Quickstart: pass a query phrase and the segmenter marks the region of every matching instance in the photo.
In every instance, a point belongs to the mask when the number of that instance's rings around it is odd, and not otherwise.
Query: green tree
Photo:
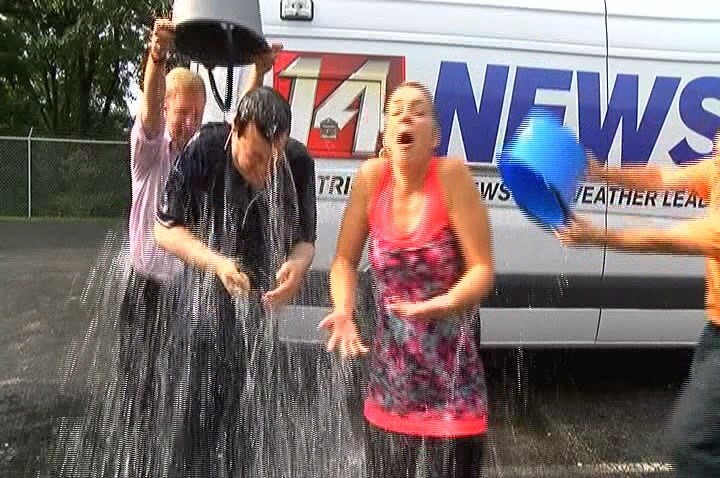
[[[131,84],[140,80],[138,72],[147,35],[155,14],[167,14],[170,10],[169,1],[121,0],[0,0],[0,134],[27,134],[30,126],[35,127],[35,134],[70,137],[124,138],[129,122],[126,100]]]

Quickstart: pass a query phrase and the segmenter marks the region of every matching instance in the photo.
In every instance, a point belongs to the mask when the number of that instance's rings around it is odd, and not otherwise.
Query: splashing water
[[[301,347],[281,343],[278,337],[280,310],[268,309],[260,326],[257,348],[250,353],[251,364],[247,369],[251,386],[246,388],[247,415],[257,418],[250,421],[252,435],[256,439],[252,457],[254,474],[264,477],[339,476],[363,476],[364,469],[360,445],[352,427],[353,417],[348,405],[347,388],[353,383],[352,367],[319,350],[314,353]],[[294,183],[288,162],[281,152],[276,151],[270,185],[262,192],[261,203],[268,205],[263,209],[270,212],[263,240],[268,245],[269,271],[278,271],[290,249],[292,236],[298,226],[299,214]]]
[[[359,428],[361,405],[353,400],[357,381],[356,364],[342,360],[324,351],[280,342],[278,331],[281,311],[262,307],[260,295],[276,285],[274,275],[287,257],[299,213],[290,166],[282,153],[277,152],[268,187],[256,192],[246,212],[234,210],[226,199],[219,212],[206,203],[202,216],[207,219],[221,212],[224,231],[202,228],[204,239],[227,255],[238,256],[237,238],[249,231],[261,235],[262,257],[254,280],[257,287],[244,296],[229,296],[215,275],[187,268],[176,280],[157,291],[158,312],[141,324],[124,325],[122,310],[125,292],[131,280],[127,233],[112,231],[104,242],[97,262],[90,272],[83,295],[83,305],[90,318],[86,335],[71,348],[61,368],[64,392],[84,398],[74,417],[59,417],[45,469],[38,477],[133,477],[176,478],[201,476],[234,477],[365,477],[364,453]],[[248,218],[255,212],[261,217],[254,223]],[[259,231],[248,229],[262,225]]]
[[[253,286],[248,294],[229,296],[216,275],[188,267],[169,284],[152,292],[158,303],[156,314],[138,314],[141,320],[128,324],[122,309],[136,278],[131,274],[126,233],[110,233],[88,280],[82,299],[90,319],[87,334],[71,350],[62,369],[65,390],[86,399],[73,417],[59,419],[43,478],[110,478],[141,477],[164,478],[204,477],[231,478],[246,476],[269,478],[367,476],[364,421],[358,387],[366,380],[364,362],[344,360],[323,348],[281,342],[279,330],[281,320],[293,320],[285,310],[264,307],[261,295],[277,286],[276,273],[287,258],[301,217],[289,161],[280,151],[275,151],[267,187],[248,191],[247,202],[240,208],[228,199],[232,186],[225,183],[225,200],[215,206],[205,197],[195,232],[214,249],[228,257],[245,259],[238,267],[249,274]],[[358,290],[358,315],[361,331],[371,325],[375,311],[375,294]],[[417,461],[419,470],[425,469],[430,449],[422,447]],[[327,284],[309,283],[306,289],[327,289]]]

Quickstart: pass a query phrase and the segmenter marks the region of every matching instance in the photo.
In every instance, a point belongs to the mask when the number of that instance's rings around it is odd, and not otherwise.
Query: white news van
[[[626,254],[599,249],[563,248],[555,238],[536,227],[516,207],[495,166],[496,154],[532,105],[546,105],[564,114],[565,123],[576,131],[584,145],[612,164],[661,164],[677,166],[712,152],[712,138],[720,127],[720,5],[717,1],[643,2],[620,0],[286,0],[260,1],[264,31],[270,41],[280,41],[286,47],[266,81],[283,93],[293,107],[292,136],[306,144],[315,160],[318,203],[318,242],[309,284],[283,323],[284,339],[295,342],[322,342],[316,326],[329,308],[327,273],[334,253],[338,229],[353,178],[362,160],[374,154],[382,124],[382,107],[389,93],[403,79],[420,80],[434,93],[442,135],[439,154],[464,157],[476,174],[479,188],[491,211],[497,272],[497,291],[485,302],[482,317],[482,341],[488,346],[543,346],[576,347],[631,346],[687,346],[695,343],[703,323],[703,258]],[[690,194],[621,190],[601,184],[584,184],[577,193],[575,211],[611,228],[647,225],[660,228],[703,213],[704,203]],[[209,101],[206,121],[224,118],[213,99]],[[222,96],[226,71],[213,71]],[[235,85],[241,85],[244,72],[236,71]]]

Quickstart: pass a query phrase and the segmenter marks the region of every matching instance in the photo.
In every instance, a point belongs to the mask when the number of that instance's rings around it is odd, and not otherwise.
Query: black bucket
[[[180,53],[189,57],[207,68],[211,68],[216,66],[227,67],[247,65],[253,63],[253,58],[260,53],[269,50],[269,46],[265,38],[249,28],[240,25],[217,21],[203,20],[191,20],[182,22],[176,26],[175,48]]]

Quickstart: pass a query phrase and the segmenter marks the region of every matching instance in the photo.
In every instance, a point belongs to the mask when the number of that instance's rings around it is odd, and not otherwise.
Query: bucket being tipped
[[[189,56],[191,60],[200,63],[207,69],[211,90],[218,104],[223,112],[228,112],[232,104],[233,82],[233,67],[251,64],[259,54],[269,51],[270,47],[263,35],[259,0],[175,0],[173,7],[173,21],[176,27],[175,47],[179,53]],[[227,69],[226,96],[224,100],[218,93],[213,70],[217,65]]]
[[[207,66],[218,66],[229,67],[246,65],[252,63],[254,56],[269,49],[262,30],[259,0],[175,0],[173,7],[173,21],[176,25],[176,47],[179,52],[189,56],[192,60]]]
[[[586,172],[587,160],[584,149],[571,129],[565,126],[550,112],[541,108],[532,108],[510,141],[503,148],[498,161],[498,168],[505,184],[511,192],[518,207],[534,222],[544,229],[555,230],[567,224],[575,201],[576,191]]]

